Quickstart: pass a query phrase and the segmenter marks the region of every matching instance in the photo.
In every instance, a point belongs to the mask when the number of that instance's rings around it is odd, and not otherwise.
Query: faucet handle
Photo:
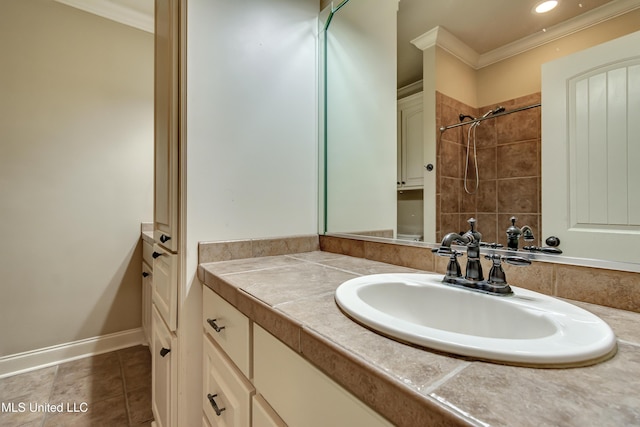
[[[481,242],[482,236],[482,234],[476,230],[476,226],[477,220],[474,218],[470,218],[466,221],[468,222],[470,226],[470,230],[465,233],[465,236],[469,238],[470,239],[470,243],[477,242]]]
[[[503,245],[499,243],[494,242],[490,243],[486,242],[480,242],[480,246],[482,247],[486,247],[494,249],[501,248],[503,247]]]
[[[501,259],[505,262],[512,265],[521,266],[530,265],[532,262],[528,259],[523,257],[515,256],[505,256]]]
[[[524,246],[523,249],[532,252],[540,252],[550,254],[562,254],[563,252],[559,248],[553,247],[546,247],[528,246]]]

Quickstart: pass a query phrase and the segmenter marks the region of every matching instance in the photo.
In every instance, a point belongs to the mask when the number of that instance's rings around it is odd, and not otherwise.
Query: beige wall
[[[17,353],[140,327],[140,222],[152,220],[153,133],[153,35],[48,0],[4,1],[0,2],[0,176],[0,317],[0,357]]]
[[[450,97],[468,105],[478,107],[477,88],[477,75],[476,71],[440,47],[436,47],[436,89],[440,92],[446,94]]]
[[[480,107],[540,92],[541,88],[541,65],[555,59],[619,37],[640,30],[640,9],[596,25],[491,65],[487,66],[476,71],[442,49],[438,48],[437,65],[437,90],[451,97],[474,107]]]

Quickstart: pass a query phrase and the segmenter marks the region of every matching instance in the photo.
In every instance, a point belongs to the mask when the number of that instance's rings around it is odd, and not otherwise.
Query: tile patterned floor
[[[4,427],[103,426],[107,427],[150,426],[153,418],[151,407],[151,358],[148,347],[136,346],[26,373],[0,379],[0,426]]]

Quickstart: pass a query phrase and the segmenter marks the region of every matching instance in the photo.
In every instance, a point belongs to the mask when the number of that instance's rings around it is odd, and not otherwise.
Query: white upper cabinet
[[[402,99],[398,101],[398,164],[397,171],[398,175],[397,184],[399,189],[415,189],[424,187],[424,176],[423,147],[424,143],[423,132],[423,109],[422,92]]]
[[[179,206],[179,45],[179,5],[177,0],[157,0],[156,5],[155,65],[155,191],[154,204],[154,240],[172,252],[178,252]]]

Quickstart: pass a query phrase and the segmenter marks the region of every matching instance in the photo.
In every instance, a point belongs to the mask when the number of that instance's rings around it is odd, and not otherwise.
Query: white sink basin
[[[494,296],[442,284],[443,275],[429,274],[378,274],[355,278],[345,282],[336,289],[335,299],[340,308],[353,319],[372,329],[392,338],[445,352],[487,360],[520,365],[549,366],[578,366],[596,363],[611,357],[616,351],[616,338],[609,326],[597,316],[569,303],[535,292],[512,286],[513,296]]]

